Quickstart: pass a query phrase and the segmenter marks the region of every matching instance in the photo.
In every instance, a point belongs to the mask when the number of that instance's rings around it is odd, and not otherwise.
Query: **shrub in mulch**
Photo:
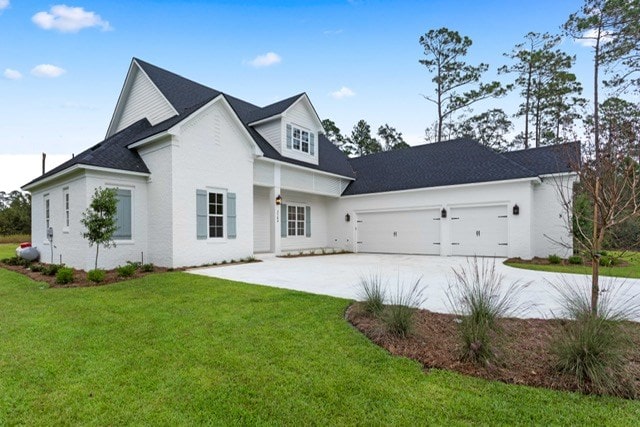
[[[167,271],[166,268],[158,267],[148,264],[143,268],[134,268],[133,274],[128,277],[121,277],[117,269],[107,270],[92,270],[88,272],[63,266],[57,264],[31,263],[15,263],[11,257],[9,260],[0,260],[0,267],[25,275],[36,281],[45,282],[51,287],[57,288],[70,287],[83,287],[98,286],[110,284],[141,277],[154,273]],[[63,271],[60,280],[56,277]]]
[[[590,259],[583,259],[578,256],[573,256],[568,259],[560,259],[558,263],[556,259],[552,261],[548,258],[552,257],[545,258],[535,257],[527,260],[517,257],[508,259],[504,262],[506,265],[513,264],[547,265],[574,265],[581,264],[587,266],[591,266],[592,263]],[[630,265],[630,263],[620,258],[607,255],[602,255],[600,259],[600,265],[607,267],[626,267]]]
[[[411,334],[403,338],[388,332],[386,327],[380,319],[367,312],[362,303],[354,303],[347,310],[346,317],[349,322],[375,343],[394,355],[411,358],[419,362],[427,369],[444,369],[490,380],[496,380],[506,383],[532,386],[567,391],[598,392],[584,388],[584,384],[579,384],[574,377],[560,371],[556,358],[551,349],[555,337],[563,332],[570,321],[557,319],[528,319],[502,318],[498,319],[504,338],[498,357],[499,363],[484,365],[461,359],[458,332],[460,319],[457,315],[435,313],[425,310],[416,310]],[[640,324],[626,321],[623,326],[626,334],[634,343],[630,352],[626,354],[626,376],[638,395],[640,388]]]

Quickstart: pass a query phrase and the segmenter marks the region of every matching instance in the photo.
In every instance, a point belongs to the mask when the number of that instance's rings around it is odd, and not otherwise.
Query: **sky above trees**
[[[471,63],[489,63],[486,80],[510,80],[496,71],[510,60],[504,57],[529,31],[560,33],[560,27],[582,4],[581,0],[524,2],[502,1],[305,1],[152,1],[121,2],[80,0],[59,5],[40,1],[0,0],[0,115],[0,189],[9,191],[40,174],[40,152],[47,152],[50,159],[63,159],[103,139],[132,56],[139,58],[261,106],[303,91],[308,93],[321,118],[331,118],[345,134],[362,118],[375,128],[386,123],[398,129],[411,146],[423,142],[425,128],[433,123],[436,109],[421,96],[432,91],[431,78],[419,61],[423,56],[419,38],[429,30],[446,26],[473,40],[467,59]],[[561,49],[578,56],[574,70],[580,80],[589,81],[591,69],[590,49],[571,40],[563,40]],[[514,92],[505,98],[482,101],[477,107],[478,112],[498,107],[513,113],[520,101]],[[30,155],[20,167],[13,155]],[[522,127],[516,119],[514,133]],[[583,96],[591,97],[588,85]]]

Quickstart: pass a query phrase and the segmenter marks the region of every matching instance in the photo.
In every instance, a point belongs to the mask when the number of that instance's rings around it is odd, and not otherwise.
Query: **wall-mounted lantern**
[[[350,222],[351,218],[349,213],[348,212],[345,216],[345,220],[346,222]]]
[[[282,202],[282,198],[281,195],[279,195],[275,198],[275,202],[277,206],[280,206]]]
[[[447,212],[445,208],[442,208],[441,213],[441,218],[446,218],[447,216]]]
[[[513,207],[513,215],[519,215],[520,211],[519,207],[516,203]]]

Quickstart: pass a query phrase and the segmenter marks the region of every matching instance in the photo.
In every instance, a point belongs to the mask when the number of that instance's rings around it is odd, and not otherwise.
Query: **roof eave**
[[[152,175],[148,172],[140,172],[121,169],[109,168],[78,163],[43,179],[37,179],[21,187],[22,190],[26,191],[30,191],[36,188],[58,179],[73,172],[81,170],[87,170],[100,171],[121,174],[146,177]]]

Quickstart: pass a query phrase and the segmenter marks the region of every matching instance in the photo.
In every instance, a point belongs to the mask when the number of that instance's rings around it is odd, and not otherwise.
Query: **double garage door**
[[[446,221],[447,232],[452,255],[470,255],[506,257],[508,253],[508,221],[506,204],[494,206],[451,208],[446,219],[441,219],[439,209],[366,213],[358,213],[357,238],[359,252],[384,253],[424,254],[441,255],[441,222]]]

